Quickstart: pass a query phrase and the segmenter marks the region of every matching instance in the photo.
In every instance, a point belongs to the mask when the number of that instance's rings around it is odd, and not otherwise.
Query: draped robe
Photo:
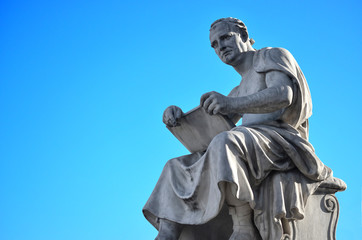
[[[190,225],[199,225],[207,223],[218,215],[224,205],[226,184],[231,184],[231,191],[233,195],[242,201],[248,202],[254,211],[254,221],[263,239],[280,239],[283,233],[281,219],[303,219],[306,202],[308,198],[317,188],[321,182],[332,175],[331,170],[322,163],[316,155],[312,146],[308,141],[308,119],[312,113],[312,104],[309,89],[305,78],[295,59],[287,50],[280,48],[266,48],[256,51],[253,60],[253,67],[256,72],[264,74],[270,71],[280,71],[289,76],[293,83],[293,100],[291,105],[284,109],[279,119],[264,122],[259,124],[238,126],[228,131],[221,133],[214,138],[205,152],[198,152],[169,160],[163,170],[154,190],[143,209],[144,216],[158,229],[160,217],[179,223]],[[236,91],[234,97],[238,96]]]

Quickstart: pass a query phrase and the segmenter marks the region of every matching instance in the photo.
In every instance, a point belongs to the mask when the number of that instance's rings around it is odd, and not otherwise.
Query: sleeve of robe
[[[257,51],[253,61],[253,65],[255,70],[260,73],[265,73],[271,71],[278,71],[282,72],[286,74],[290,77],[293,82],[294,86],[294,95],[293,102],[290,107],[285,110],[284,116],[284,120],[295,128],[298,129],[302,124],[306,122],[308,118],[312,115],[312,102],[310,92],[305,78],[299,66],[292,55],[286,49],[280,48],[264,48],[258,51]]]

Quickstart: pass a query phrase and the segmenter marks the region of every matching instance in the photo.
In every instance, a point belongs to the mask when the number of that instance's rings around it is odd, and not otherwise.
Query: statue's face
[[[235,65],[239,64],[242,59],[242,53],[248,51],[247,41],[243,41],[240,34],[234,30],[232,25],[224,22],[220,22],[213,27],[210,32],[210,42],[216,53],[223,62],[229,65],[235,66]]]

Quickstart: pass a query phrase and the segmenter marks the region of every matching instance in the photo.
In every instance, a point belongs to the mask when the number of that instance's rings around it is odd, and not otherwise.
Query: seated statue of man
[[[287,50],[280,48],[264,48],[258,51],[252,47],[253,41],[249,36],[245,24],[236,18],[223,18],[214,22],[210,29],[210,40],[212,48],[221,60],[235,69],[242,76],[242,81],[226,96],[216,92],[208,92],[201,96],[200,104],[210,114],[220,114],[228,116],[236,124],[242,117],[242,125],[221,133],[213,138],[206,151],[194,153],[169,160],[165,166],[153,192],[143,210],[145,217],[160,231],[155,239],[178,239],[182,230],[185,225],[198,225],[206,223],[217,216],[226,202],[233,221],[233,232],[230,239],[252,240],[257,239],[282,239],[282,219],[303,219],[305,203],[322,182],[328,178],[332,178],[332,171],[322,163],[316,155],[312,146],[308,141],[308,119],[312,113],[312,105],[310,93],[305,77],[294,58]],[[169,126],[175,126],[184,113],[177,106],[170,106],[164,111],[163,122]]]

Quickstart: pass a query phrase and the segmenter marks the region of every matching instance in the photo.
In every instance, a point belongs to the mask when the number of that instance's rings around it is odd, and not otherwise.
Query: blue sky
[[[216,19],[230,16],[242,19],[248,27],[250,36],[256,40],[255,47],[284,47],[294,55],[307,78],[313,99],[314,113],[310,120],[310,140],[321,160],[334,170],[334,175],[347,183],[348,191],[337,194],[341,209],[337,232],[337,239],[362,239],[361,198],[362,194],[360,140],[362,134],[361,119],[362,60],[361,29],[362,4],[358,1],[235,1],[74,1],[3,1],[0,5],[0,238],[7,240],[116,239],[128,240],[153,239],[158,232],[143,218],[141,210],[152,190],[167,160],[177,156],[187,154],[187,150],[167,130],[161,120],[163,110],[169,105],[179,105],[185,112],[196,106],[202,93],[215,90],[226,95],[241,79],[232,68],[223,64],[214,53],[208,40],[209,25]]]

